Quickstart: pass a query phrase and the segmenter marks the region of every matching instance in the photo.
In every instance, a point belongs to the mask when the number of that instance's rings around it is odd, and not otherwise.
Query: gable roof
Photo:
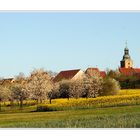
[[[100,72],[98,68],[86,68],[88,69],[84,72],[90,76],[94,76],[94,75],[97,71],[98,75]]]
[[[94,76],[95,72],[97,72],[101,77],[105,77],[106,76],[106,72],[105,71],[101,71],[97,68],[89,68],[84,72],[90,76]]]
[[[73,70],[61,71],[53,80],[54,82],[58,82],[62,80],[69,80],[73,78],[80,70],[81,69],[75,69],[77,70]]]
[[[140,74],[140,68],[119,68],[120,73],[121,73],[126,76],[132,76],[138,74]]]
[[[99,69],[97,68],[87,68],[86,72],[88,70],[95,71],[99,71]]]

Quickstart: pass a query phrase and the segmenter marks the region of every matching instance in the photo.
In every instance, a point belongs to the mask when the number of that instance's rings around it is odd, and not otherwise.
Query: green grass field
[[[0,127],[3,128],[54,128],[140,128],[140,106],[127,106],[123,107],[116,107],[96,109],[88,109],[78,110],[64,111],[44,112],[32,112],[14,113],[10,113],[0,114]]]
[[[122,90],[119,95],[107,97],[101,97],[94,99],[71,99],[71,101],[66,100],[68,99],[63,99],[53,100],[52,105],[49,105],[49,107],[57,107],[57,105],[65,106],[60,108],[59,107],[57,111],[45,112],[36,112],[36,105],[24,106],[23,110],[21,110],[16,106],[12,109],[9,107],[4,107],[3,105],[2,112],[0,112],[0,128],[140,128],[140,90]],[[88,107],[84,108],[83,105],[87,105],[85,104],[89,104]],[[100,106],[99,102],[102,102],[102,106]],[[80,106],[82,106],[80,109],[79,105]],[[123,103],[126,102],[125,104]]]

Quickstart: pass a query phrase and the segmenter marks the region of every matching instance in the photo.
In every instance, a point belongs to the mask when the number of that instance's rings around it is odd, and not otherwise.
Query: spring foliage
[[[45,71],[41,69],[38,70],[34,70],[29,77],[25,78],[22,73],[16,78],[16,82],[11,85],[12,86],[6,87],[0,87],[0,101],[2,102],[6,100],[13,101],[11,102],[16,101],[20,102],[20,104],[21,108],[24,103],[24,101],[32,100],[37,101],[38,104],[43,103],[43,101],[50,99],[50,104],[52,103],[52,99],[62,98],[66,98],[70,99],[73,98],[77,99],[77,103],[78,102],[82,99],[77,98],[95,98],[102,95],[102,96],[109,95],[116,95],[119,91],[119,86],[118,82],[113,79],[109,78],[103,79],[98,73],[94,73],[92,77],[88,75],[84,75],[86,76],[81,79],[77,80],[65,80],[55,84],[49,74]]]
[[[104,96],[107,95],[115,95],[119,93],[120,89],[120,87],[119,82],[112,78],[105,78],[103,81],[102,89],[100,95]]]
[[[26,89],[27,87],[27,92],[28,92],[30,96],[30,100],[31,99],[37,100],[38,103],[40,103],[44,100],[48,98],[48,95],[50,91],[51,91],[53,86],[52,87],[52,83],[48,74],[42,70],[40,69],[41,70],[36,70],[32,72],[30,77],[28,81],[28,83]]]
[[[23,103],[23,101],[29,98],[29,94],[26,89],[26,86],[21,84],[14,84],[11,88],[11,98],[14,100],[16,100],[20,102],[20,106],[22,109]]]

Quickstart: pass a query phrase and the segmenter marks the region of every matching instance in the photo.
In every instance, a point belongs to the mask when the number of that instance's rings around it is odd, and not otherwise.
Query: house
[[[7,78],[9,79],[4,79],[0,80],[0,85],[2,85],[6,86],[10,84],[15,82],[14,78]]]
[[[82,79],[83,78],[85,74],[82,70],[78,69],[74,70],[70,70],[62,71],[60,73],[59,72],[57,76],[56,74],[56,76],[53,80],[54,82],[58,82],[64,80],[73,80]]]
[[[102,77],[104,78],[106,76],[106,72],[105,71],[101,71],[97,68],[88,68],[85,72],[85,74],[89,75],[91,77],[95,76],[97,74]]]

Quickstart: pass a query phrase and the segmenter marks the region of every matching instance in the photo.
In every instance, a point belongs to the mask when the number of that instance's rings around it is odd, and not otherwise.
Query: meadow
[[[140,128],[140,90],[121,90],[119,94],[114,96],[109,96],[87,99],[58,99],[52,100],[52,104],[51,104],[47,101],[43,104],[38,106],[38,107],[34,104],[34,101],[32,101],[24,102],[24,107],[21,111],[18,106],[16,106],[12,109],[8,105],[8,103],[3,104],[2,110],[0,114],[0,127],[3,128]],[[40,112],[37,112],[37,108],[39,109]]]

